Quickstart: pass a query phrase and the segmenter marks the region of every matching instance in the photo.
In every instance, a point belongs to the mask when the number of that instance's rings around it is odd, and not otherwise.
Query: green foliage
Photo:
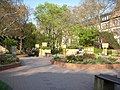
[[[104,58],[100,57],[96,58],[96,63],[98,63],[103,64],[104,62]]]
[[[0,79],[0,90],[12,90],[12,88],[2,81]]]
[[[65,21],[64,23],[65,17],[64,18],[65,14],[64,12],[68,10],[67,6],[66,5],[62,6],[59,6],[55,4],[49,3],[43,3],[45,4],[41,4],[37,6],[34,13],[36,20],[37,20],[40,27],[38,32],[41,32],[37,34],[41,34],[39,35],[44,34],[45,36],[45,38],[40,40],[42,40],[40,43],[44,40],[45,41],[47,41],[49,46],[51,47],[56,46],[54,45],[60,46],[61,44],[63,33],[63,27],[65,27]],[[42,37],[44,37],[43,35]]]
[[[73,55],[67,56],[64,58],[64,62],[70,63],[81,64],[117,64],[120,63],[116,61],[118,60],[114,58],[106,58],[102,57],[98,56],[100,57],[95,57],[95,55],[93,54],[85,54],[83,55],[79,55],[77,56]],[[61,60],[60,59],[59,60],[57,56],[57,61]]]
[[[86,54],[82,55],[78,55],[76,56],[74,55],[66,56],[66,62],[71,63],[84,63],[84,64],[88,62],[87,60],[90,59],[94,59],[95,57],[95,55],[93,54]]]
[[[115,58],[110,58],[112,57],[108,58],[109,61],[113,63],[117,61],[117,59]]]
[[[11,55],[9,55],[1,54],[0,57],[0,64],[2,65],[9,64],[17,62],[21,61],[18,59],[20,58],[15,57]]]
[[[79,64],[88,64],[88,62],[89,61],[85,60],[84,61]]]
[[[95,53],[97,54],[102,53],[103,49],[98,48],[94,48],[94,53]],[[112,50],[108,49],[107,52],[108,55],[111,55],[112,54]]]
[[[86,54],[86,52],[83,56],[85,57],[83,58],[90,59],[94,59],[95,58],[95,54]]]
[[[94,49],[94,53],[98,54],[101,53],[102,53],[103,49],[95,48]]]
[[[11,51],[11,47],[13,46],[17,46],[17,42],[19,41],[12,39],[5,39],[4,42],[5,45],[8,50]]]
[[[61,58],[59,56],[55,56],[54,59],[55,60],[59,60]]]
[[[78,24],[75,23],[74,24],[69,26],[68,29],[68,34],[69,32],[68,36],[72,41],[70,46],[72,47],[72,46],[76,48],[80,48],[78,47],[79,45],[79,33],[81,29],[81,28],[80,24],[76,23]],[[73,21],[72,20],[72,22],[73,22]],[[68,21],[68,23],[69,23],[69,22]],[[67,43],[66,44],[67,46]]]
[[[68,48],[66,49],[78,49],[80,47],[75,45],[71,45],[66,47]]]
[[[25,38],[23,40],[23,48],[26,48],[24,49],[29,48],[33,48],[36,43],[36,26],[32,23],[30,22],[26,24],[25,27],[24,32],[24,36]]]
[[[99,36],[101,40],[102,38],[102,42],[107,43],[109,43],[109,48],[119,49],[120,47],[120,46],[114,37],[114,35],[112,33],[108,32],[99,32]]]
[[[108,49],[107,52],[108,55],[112,55],[112,50]]]
[[[112,51],[112,56],[117,56],[118,54],[118,52],[116,51]]]
[[[93,46],[94,42],[98,40],[98,30],[95,28],[89,27],[91,28],[82,29],[80,30],[79,35],[79,44],[83,46]]]
[[[69,55],[71,56],[66,56],[66,59],[69,60],[76,60],[76,57],[73,55]]]
[[[46,46],[42,47],[43,50],[47,49],[48,50],[52,48],[48,47],[44,47]]]
[[[36,43],[40,43],[38,44],[42,45],[42,42],[48,42],[47,45],[49,48],[50,46],[50,42],[49,44],[50,38],[48,35],[49,34],[42,33],[42,34],[37,31],[36,34]]]

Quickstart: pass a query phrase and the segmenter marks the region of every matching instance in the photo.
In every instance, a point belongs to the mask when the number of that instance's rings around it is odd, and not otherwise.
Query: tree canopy
[[[38,29],[39,31],[37,32],[39,32],[46,35],[48,38],[48,43],[50,47],[57,45],[55,46],[57,46],[61,45],[62,37],[62,36],[64,33],[64,28],[66,24],[65,21],[67,17],[66,16],[65,11],[69,10],[68,9],[66,5],[60,6],[50,3],[43,3],[45,4],[40,4],[40,5],[36,7],[34,14],[39,25],[39,29]]]
[[[83,46],[93,46],[95,41],[98,41],[98,32],[99,32],[96,28],[90,27],[89,28],[83,29],[80,30],[79,35],[79,44]]]
[[[22,0],[0,0],[0,35],[3,36],[20,36],[22,34],[22,30],[23,30],[24,23],[26,20],[29,12],[27,8],[22,2]]]

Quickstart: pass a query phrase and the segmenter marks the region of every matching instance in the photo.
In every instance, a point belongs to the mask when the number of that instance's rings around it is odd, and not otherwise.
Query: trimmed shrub
[[[99,54],[100,52],[101,54],[103,50],[98,48],[94,48],[94,53]]]
[[[21,61],[19,60],[20,59],[11,55],[7,55],[4,54],[0,55],[0,64],[2,65],[9,64]]]
[[[12,88],[2,81],[0,81],[0,90],[14,90]]]
[[[95,58],[95,54],[86,54],[86,53],[82,56],[87,59],[91,59]]]
[[[112,55],[112,50],[107,50],[107,54],[109,55]]]
[[[67,46],[67,49],[79,49],[79,46],[71,45],[72,46]]]
[[[47,49],[48,50],[52,48],[48,47],[44,47],[46,46],[42,47],[43,50]]]

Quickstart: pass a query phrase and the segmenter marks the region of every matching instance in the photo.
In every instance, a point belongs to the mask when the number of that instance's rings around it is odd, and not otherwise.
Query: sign
[[[66,48],[66,45],[62,45],[62,48]]]
[[[108,48],[109,44],[107,43],[102,43],[102,48]]]
[[[17,50],[16,46],[13,46],[11,47],[12,51],[12,55],[16,55],[16,48]]]
[[[86,47],[85,49],[84,47],[84,52],[89,54],[93,54],[94,52],[94,47]]]
[[[35,47],[38,48],[39,48],[39,44],[35,44]]]
[[[47,46],[47,42],[42,42],[42,46]]]

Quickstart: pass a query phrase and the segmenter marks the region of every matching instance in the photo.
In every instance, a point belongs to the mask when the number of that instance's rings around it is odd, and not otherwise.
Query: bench
[[[50,57],[52,54],[47,52],[46,54],[45,52],[45,55],[46,57]]]
[[[114,76],[109,75],[105,74],[98,74],[100,75],[95,75],[94,88],[94,90],[115,90],[115,84],[120,85],[120,78],[116,78],[118,77],[114,75]]]

